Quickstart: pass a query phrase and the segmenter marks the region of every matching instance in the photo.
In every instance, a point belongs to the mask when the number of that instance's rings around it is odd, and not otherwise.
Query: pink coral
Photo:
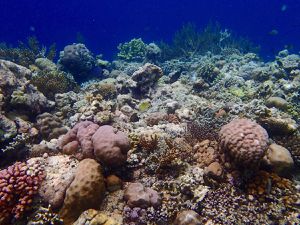
[[[255,122],[248,119],[236,119],[225,125],[222,127],[219,133],[221,147],[224,151],[226,156],[228,156],[233,163],[243,167],[257,167],[265,154],[268,147],[268,135],[265,129]]]
[[[90,158],[94,158],[103,163],[109,166],[119,166],[125,163],[127,158],[127,153],[130,148],[130,143],[128,137],[124,133],[120,131],[116,131],[112,126],[105,125],[100,127],[96,124],[92,122],[88,121],[84,121],[77,124],[59,141],[59,146],[65,154],[75,154],[79,159]]]
[[[127,158],[127,152],[129,151],[130,147],[129,139],[127,137],[123,132],[119,131],[115,131],[113,127],[106,125],[100,127],[93,136],[92,138],[94,149],[94,153],[96,157],[96,159],[110,166],[119,166],[125,163]]]
[[[39,164],[35,164],[31,165],[27,163],[21,162],[16,162],[14,165],[10,166],[6,169],[0,171],[0,223],[12,217],[19,219],[23,214],[29,207],[32,202],[33,196],[37,193],[39,186],[42,181],[44,177],[43,170]]]
[[[92,122],[88,121],[84,121],[75,125],[72,129],[68,131],[66,135],[61,139],[59,145],[61,149],[62,147],[63,152],[68,154],[77,153],[78,158],[93,158],[93,145],[91,139],[92,136],[96,131],[99,127],[98,125]],[[79,149],[78,149],[80,145],[81,150],[78,154]]]

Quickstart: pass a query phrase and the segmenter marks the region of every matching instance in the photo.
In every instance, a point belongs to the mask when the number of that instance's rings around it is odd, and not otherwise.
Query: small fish
[[[279,34],[278,30],[274,29],[270,31],[269,34],[269,35],[274,36],[278,35]]]
[[[287,10],[287,5],[285,4],[284,3],[281,7],[281,11],[283,12]]]

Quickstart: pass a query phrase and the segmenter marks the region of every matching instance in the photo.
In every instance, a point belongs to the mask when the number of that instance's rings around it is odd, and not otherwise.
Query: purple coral
[[[221,148],[234,164],[244,167],[257,167],[265,154],[268,147],[268,135],[265,129],[255,122],[248,119],[236,119],[225,125],[222,127],[219,133]]]

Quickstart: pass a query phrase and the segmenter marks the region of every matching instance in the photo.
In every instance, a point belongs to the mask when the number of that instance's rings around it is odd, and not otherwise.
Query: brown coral
[[[67,130],[63,125],[61,120],[57,117],[56,116],[49,113],[44,113],[37,116],[37,126],[39,130],[42,135],[46,140],[50,140],[54,138],[58,138],[61,135],[66,133],[68,131]]]
[[[249,167],[257,167],[265,154],[268,147],[268,134],[265,129],[255,122],[248,119],[236,119],[225,125],[222,127],[219,133],[221,148],[225,152],[225,156],[229,158],[231,162],[244,168]]]
[[[72,224],[79,216],[82,212],[88,209],[93,208],[97,209],[102,201],[104,197],[105,191],[105,187],[104,178],[102,174],[102,170],[101,165],[92,159],[83,159],[79,164],[76,171],[75,177],[73,181],[70,185],[66,192],[66,195],[62,209],[60,211],[60,215],[63,219],[65,224],[68,225]]]

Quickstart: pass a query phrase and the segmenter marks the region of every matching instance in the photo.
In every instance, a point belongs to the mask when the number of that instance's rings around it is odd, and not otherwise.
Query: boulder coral
[[[81,213],[88,209],[95,209],[99,208],[101,203],[104,198],[105,190],[105,185],[104,178],[102,174],[102,169],[101,165],[92,159],[83,159],[79,164],[76,171],[75,177],[66,192],[66,197],[65,197],[63,206],[60,211],[60,215],[66,225],[70,225],[77,220]]]
[[[124,198],[127,203],[129,207],[133,208],[134,207],[145,208],[153,206],[154,207],[158,207],[161,203],[161,198],[159,194],[154,190],[151,188],[147,188],[142,185],[144,184],[138,183],[130,183],[124,193]]]
[[[130,143],[128,138],[125,133],[116,130],[111,126],[107,125],[101,126],[89,121],[84,121],[75,125],[66,135],[62,137],[59,143],[59,146],[62,151],[67,154],[75,154],[79,159],[88,158],[94,158],[108,166],[112,167],[119,166],[123,165],[126,161],[127,157],[127,153],[130,148]]]
[[[120,131],[115,131],[114,128],[108,125],[103,125],[97,130],[92,137],[92,139],[94,150],[94,154],[97,160],[102,162],[106,165],[113,166],[119,166],[125,163],[127,158],[127,153],[130,149],[130,145],[128,137],[124,133]]]
[[[232,163],[244,168],[251,167],[257,167],[264,156],[268,147],[268,134],[265,129],[255,122],[248,119],[235,119],[221,128],[219,135],[221,147],[225,154],[229,159]]]

